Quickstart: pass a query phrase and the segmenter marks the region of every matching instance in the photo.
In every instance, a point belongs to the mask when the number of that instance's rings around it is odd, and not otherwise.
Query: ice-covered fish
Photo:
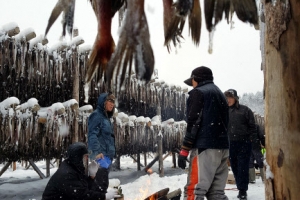
[[[70,35],[72,35],[74,19],[75,4],[75,0],[58,0],[58,1],[51,13],[50,18],[49,18],[45,33],[45,37],[46,36],[54,22],[55,22],[61,13],[63,12],[63,19],[62,23],[63,29],[62,36],[65,36],[66,34],[66,28]]]
[[[121,30],[119,40],[117,45],[116,50],[113,54],[111,59],[108,64],[108,67],[106,73],[106,80],[108,84],[108,89],[112,89],[111,86],[113,85],[117,88],[113,88],[117,93],[119,90],[121,85],[123,84],[126,74],[130,76],[132,72],[132,65],[134,64],[135,73],[137,78],[142,80],[149,81],[152,75],[154,67],[154,57],[152,48],[150,42],[150,37],[148,25],[146,17],[144,10],[144,0],[127,0],[127,9],[124,20]]]

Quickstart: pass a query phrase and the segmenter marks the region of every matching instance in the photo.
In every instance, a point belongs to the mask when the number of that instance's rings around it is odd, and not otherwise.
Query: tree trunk
[[[272,1],[264,1],[265,17],[265,52],[264,50],[265,58],[265,67],[264,71],[265,79],[265,114],[266,148],[266,159],[274,178],[270,178],[268,168],[266,176],[266,199],[274,199],[281,200],[298,199],[300,195],[300,173],[298,172],[300,164],[300,150],[299,146],[300,142],[300,72],[300,6],[299,0],[293,0],[281,1],[277,0],[276,4],[272,6]]]

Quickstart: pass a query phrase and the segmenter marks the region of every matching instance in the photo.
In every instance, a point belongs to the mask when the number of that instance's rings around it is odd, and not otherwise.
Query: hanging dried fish
[[[126,0],[90,0],[98,22],[98,31],[96,39],[94,43],[93,48],[88,61],[88,67],[85,80],[86,96],[86,102],[88,99],[88,95],[89,85],[95,74],[96,76],[96,82],[98,83],[102,77],[104,72],[106,71],[108,61],[110,60],[111,56],[115,48],[115,44],[111,32],[111,27],[112,19],[117,11],[121,8],[125,1]]]
[[[165,40],[164,44],[167,48],[170,53],[170,44],[172,40],[175,47],[177,46],[177,43],[180,43],[180,38],[183,38],[182,33],[181,35],[182,31],[183,25],[180,24],[183,23],[184,25],[184,20],[181,19],[179,15],[178,17],[176,14],[175,8],[173,5],[173,0],[163,0],[163,6],[164,26],[164,34]]]
[[[63,29],[62,36],[65,36],[66,34],[66,27],[69,34],[72,35],[74,19],[75,1],[76,0],[58,0],[58,1],[53,10],[48,21],[47,28],[46,26],[45,37],[53,24],[61,13],[63,12],[63,20],[62,25],[63,23]]]
[[[187,15],[189,19],[189,28],[192,39],[196,46],[198,46],[200,41],[201,27],[201,11],[200,4],[199,0],[177,0],[174,4],[172,0],[163,0],[164,12],[164,29],[165,41],[164,45],[167,46],[168,51],[170,52],[170,44],[172,40],[174,46],[176,47],[179,42],[180,44],[180,38],[183,38],[182,33]]]
[[[248,22],[256,26],[258,26],[258,14],[257,9],[256,0],[242,0],[244,1],[238,0],[230,0],[233,2],[233,6],[238,18],[242,21],[244,22]]]
[[[139,79],[149,81],[152,75],[154,67],[154,57],[152,48],[150,42],[150,36],[146,16],[144,10],[144,0],[132,0],[128,1],[128,5],[126,14],[118,43],[117,48],[108,64],[108,67],[106,75],[106,79],[108,84],[108,88],[112,90],[111,85],[115,85],[114,91],[119,92],[120,88],[123,84],[126,74],[131,75],[133,62],[134,61],[136,78]]]
[[[111,56],[114,51],[115,45],[111,32],[111,28],[112,18],[114,14],[112,11],[112,0],[91,0],[92,5],[98,22],[98,32],[94,43],[93,48],[88,61],[88,67],[86,75],[86,83],[88,85],[96,72],[97,78],[96,76],[97,83],[102,77],[103,73],[106,69],[106,66]]]
[[[221,21],[223,15],[223,11],[225,13],[225,17],[229,23],[230,20],[231,22],[231,18],[234,12],[236,12],[237,16],[240,20],[244,22],[248,22],[256,26],[258,25],[258,19],[257,6],[255,0],[205,0],[204,3],[204,7],[206,26],[208,31],[210,32],[212,31],[214,26],[216,26],[219,21]]]

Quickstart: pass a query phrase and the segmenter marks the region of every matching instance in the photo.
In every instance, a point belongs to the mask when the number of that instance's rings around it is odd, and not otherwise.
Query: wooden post
[[[172,157],[173,167],[176,168],[177,167],[176,158],[176,153],[174,152],[172,152]]]
[[[48,158],[46,158],[46,177],[49,177],[50,175],[50,159]]]
[[[143,167],[145,166],[141,164],[140,161],[139,155],[138,154],[136,159],[134,156],[130,155],[130,157],[135,161],[133,162],[137,162],[137,165],[141,165],[139,166]],[[138,168],[139,168],[139,167],[138,166]]]
[[[137,157],[137,170],[140,171],[141,171],[141,166],[140,159],[140,155],[138,152]]]
[[[46,178],[45,176],[34,163],[32,159],[29,159],[29,162],[30,164],[40,177],[41,179]]]
[[[1,170],[0,173],[0,178],[1,176],[9,167],[12,162],[7,162]]]
[[[13,171],[17,170],[16,169],[16,162],[13,162],[12,165]]]
[[[159,125],[157,128],[158,133],[157,140],[158,149],[159,163],[159,173],[160,177],[163,177],[164,175],[163,158],[163,154],[162,135],[161,128]],[[157,96],[157,103],[158,101],[156,113],[160,118],[161,120],[161,107],[160,102],[161,100],[160,91],[156,90]],[[160,87],[160,83],[156,83],[155,85],[156,89],[159,87]]]
[[[158,159],[159,161],[159,156],[157,155],[144,169],[145,172],[149,172],[148,171],[153,165]]]
[[[147,153],[145,151],[144,156],[144,166],[148,165],[147,164]]]
[[[115,165],[116,169],[120,170],[121,169],[120,166],[120,155],[117,155],[117,157],[115,161]]]
[[[79,64],[78,60],[79,58],[77,49],[78,47],[75,48],[73,52],[73,58],[72,56],[74,72],[73,77],[73,99],[75,99],[78,103],[79,105],[79,81],[80,83],[79,74]],[[78,142],[78,120],[79,110],[77,109],[75,110],[74,111],[74,124],[73,122],[74,129],[74,133],[73,142]]]
[[[160,135],[158,137],[158,147],[159,163],[159,173],[160,177],[163,177],[164,175],[163,160],[163,149],[162,140],[162,136],[160,132]]]
[[[300,92],[299,88],[300,82],[300,70],[299,66],[300,60],[300,49],[299,45],[300,37],[300,7],[299,0],[290,0],[286,1],[279,1],[273,4],[273,1],[262,1],[265,9],[264,17],[265,21],[265,32],[263,44],[265,46],[263,62],[265,61],[264,75],[265,81],[265,121],[266,143],[266,160],[274,177],[266,177],[266,199],[274,199],[278,200],[289,199],[298,199],[300,195],[300,173],[298,173],[300,162],[300,150],[299,146],[300,140],[300,127],[299,123],[300,119]]]

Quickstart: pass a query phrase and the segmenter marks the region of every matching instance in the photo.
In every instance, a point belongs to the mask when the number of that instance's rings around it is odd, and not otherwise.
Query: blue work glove
[[[182,149],[179,154],[178,157],[178,166],[183,169],[187,168],[186,167],[186,164],[187,158],[189,154],[189,151],[188,151],[184,149]]]

